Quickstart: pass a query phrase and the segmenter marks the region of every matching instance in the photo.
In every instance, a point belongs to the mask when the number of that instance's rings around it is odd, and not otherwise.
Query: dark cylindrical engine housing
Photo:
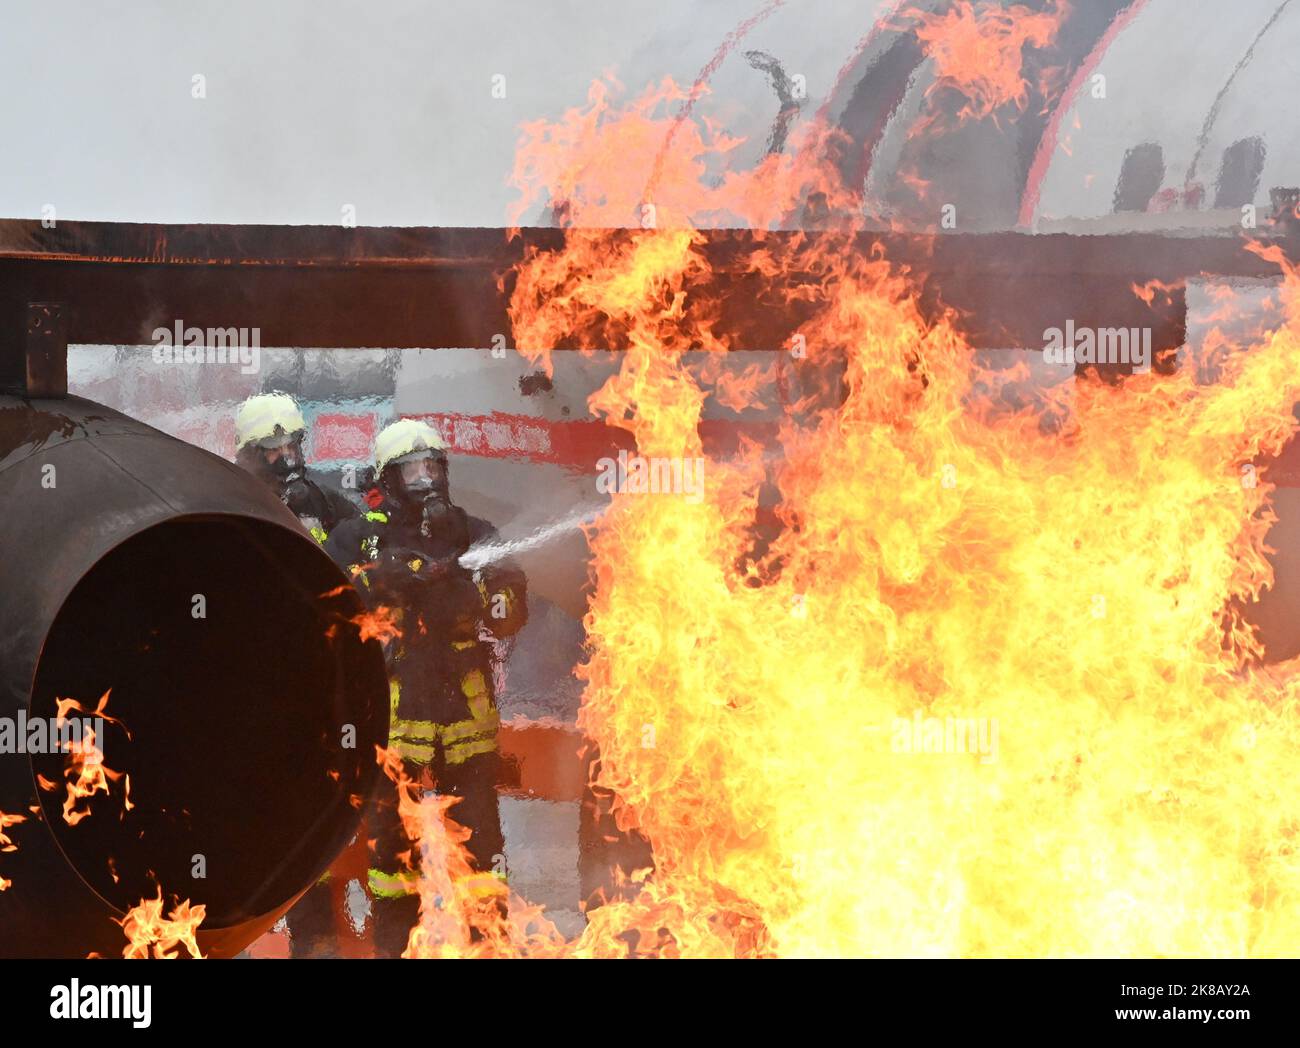
[[[266,930],[325,869],[357,831],[363,805],[378,784],[375,748],[387,739],[390,702],[379,642],[362,641],[353,620],[364,608],[352,585],[272,493],[233,464],[102,406],[77,398],[34,400],[0,396],[0,812],[26,818],[0,828],[15,848],[1,853],[0,956],[120,956],[127,940],[116,921],[144,898],[185,899],[207,907],[198,942],[209,955],[233,955]],[[78,776],[68,753],[42,741],[33,721],[57,724],[58,700],[71,699],[91,712],[109,692],[99,739],[108,790],[70,801],[68,786]],[[16,727],[25,721],[27,736],[15,744]]]

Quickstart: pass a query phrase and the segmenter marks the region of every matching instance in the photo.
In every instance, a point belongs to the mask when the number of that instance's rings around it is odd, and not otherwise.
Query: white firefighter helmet
[[[302,413],[292,397],[283,393],[256,394],[244,401],[237,411],[235,423],[237,448],[245,448],[248,444],[280,440],[304,432],[306,428]]]
[[[435,429],[427,423],[416,419],[403,419],[386,426],[375,439],[375,467],[377,475],[382,475],[386,466],[406,457],[431,452],[445,452],[448,446]]]

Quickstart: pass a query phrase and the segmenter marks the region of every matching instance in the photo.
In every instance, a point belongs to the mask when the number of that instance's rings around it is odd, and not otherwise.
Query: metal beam
[[[150,344],[152,329],[180,320],[197,327],[258,327],[263,346],[429,348],[490,346],[499,334],[515,345],[507,315],[511,271],[529,247],[548,252],[563,246],[564,230],[460,228],[361,228],[285,226],[158,225],[66,222],[47,230],[37,221],[0,220],[0,380],[17,381],[28,302],[61,302],[67,341],[76,344]],[[739,350],[782,347],[810,313],[808,305],[787,301],[786,290],[821,278],[792,269],[780,288],[749,270],[758,249],[793,258],[810,243],[829,242],[834,250],[883,254],[919,274],[921,306],[932,314],[940,304],[955,309],[973,345],[998,347],[1040,346],[1043,330],[1072,318],[1078,326],[1152,326],[1157,345],[1181,342],[1182,304],[1179,296],[1147,306],[1131,288],[1155,279],[1174,286],[1202,273],[1249,280],[1276,276],[1277,268],[1245,249],[1245,238],[1226,235],[1181,237],[1147,233],[1088,236],[1009,233],[922,235],[917,234],[717,230],[702,232],[705,253],[718,276],[715,332]],[[1300,257],[1300,235],[1273,238],[1290,258]],[[596,334],[588,331],[552,349],[592,343]],[[635,231],[609,230],[612,241],[640,235]]]

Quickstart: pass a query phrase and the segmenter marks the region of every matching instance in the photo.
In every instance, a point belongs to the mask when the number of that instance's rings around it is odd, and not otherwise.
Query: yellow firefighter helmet
[[[306,426],[301,411],[292,397],[283,393],[256,394],[244,401],[237,411],[235,423],[237,448],[244,448],[249,444],[288,438],[305,431]]]
[[[383,474],[384,468],[396,460],[415,453],[446,451],[447,445],[434,428],[427,423],[416,419],[403,419],[386,426],[375,439],[375,467],[377,475]]]

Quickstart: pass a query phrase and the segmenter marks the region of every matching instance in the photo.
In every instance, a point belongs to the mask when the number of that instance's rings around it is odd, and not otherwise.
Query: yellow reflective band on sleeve
[[[494,872],[476,872],[457,879],[455,883],[468,894],[478,897],[491,897],[508,893],[508,887],[504,877]]]
[[[397,714],[401,693],[400,681],[390,678],[390,718],[389,747],[396,750],[402,757],[417,764],[426,765],[432,763],[436,755],[439,727],[431,721],[399,718]]]
[[[416,741],[435,741],[438,736],[438,726],[430,721],[408,720],[393,720],[390,724],[390,737],[400,737]]]
[[[368,881],[371,894],[378,898],[397,898],[418,893],[418,876],[409,870],[398,874],[391,874],[373,867],[368,870]]]
[[[436,744],[391,737],[390,735],[389,744],[389,749],[397,751],[399,755],[412,764],[421,765],[428,765],[433,763],[436,755]]]
[[[446,744],[445,751],[445,762],[449,765],[459,765],[475,756],[491,753],[497,750],[498,746],[495,731],[486,737],[476,737],[459,742]]]
[[[322,547],[326,542],[328,537],[327,533],[321,526],[316,526],[309,529],[310,533]]]
[[[370,511],[365,514],[366,520],[374,522],[387,523],[388,521],[388,517],[386,513],[378,511]]]
[[[441,727],[441,736],[448,745],[488,733],[494,733],[499,729],[500,719],[499,714],[494,708],[480,716]]]
[[[480,671],[472,671],[463,678],[462,687],[470,695],[468,706],[472,716],[468,719],[443,726],[441,732],[446,762],[450,765],[459,765],[474,756],[494,752],[497,748],[497,736],[500,724],[499,712],[490,702],[485,682]]]

